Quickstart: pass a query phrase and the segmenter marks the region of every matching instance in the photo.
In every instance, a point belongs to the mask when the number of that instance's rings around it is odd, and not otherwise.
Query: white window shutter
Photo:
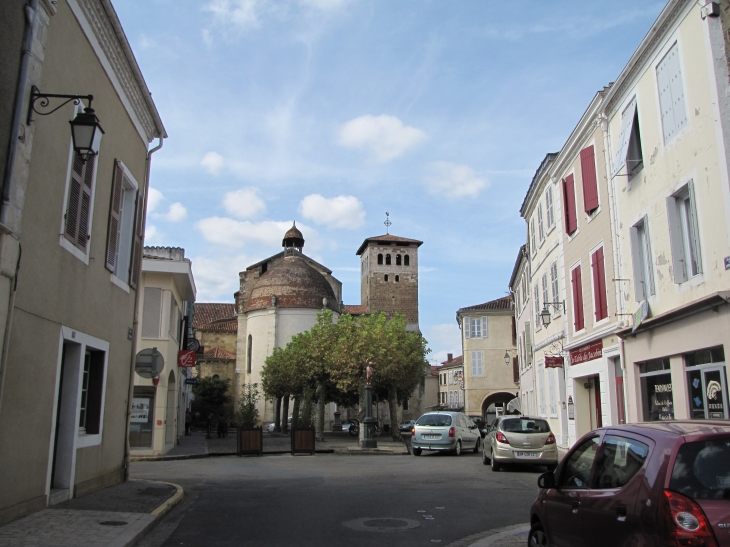
[[[643,263],[640,238],[639,237],[639,230],[636,225],[630,228],[630,239],[632,260],[633,272],[633,278],[635,297],[636,301],[640,302],[646,299],[646,295]]]
[[[481,320],[481,325],[482,337],[484,338],[488,338],[488,317],[482,315]]]
[[[162,289],[156,288],[145,287],[144,292],[144,298],[143,313],[141,335],[144,338],[160,338],[161,317],[162,307]]]
[[[532,355],[531,332],[531,322],[525,322],[525,335],[526,339],[525,348],[526,362],[528,366],[532,364]]]
[[[687,281],[687,277],[684,252],[684,245],[680,220],[677,205],[677,201],[673,195],[666,199],[672,257],[672,265],[674,282],[678,284]]]
[[[467,339],[471,338],[470,337],[470,319],[468,316],[463,318],[462,323],[462,328],[464,332],[464,337]]]
[[[625,163],[627,153],[635,115],[637,106],[635,98],[633,99],[622,115],[622,123],[618,146],[613,163],[613,170],[611,175],[612,179],[621,169]]]

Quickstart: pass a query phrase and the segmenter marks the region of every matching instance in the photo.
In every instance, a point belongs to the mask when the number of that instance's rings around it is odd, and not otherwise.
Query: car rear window
[[[672,472],[669,488],[694,499],[730,499],[730,439],[684,443],[680,448]]]
[[[546,433],[551,432],[547,421],[539,419],[515,418],[510,418],[502,420],[501,429],[506,432],[529,433]]]
[[[416,425],[435,426],[450,426],[452,422],[451,416],[447,414],[427,414],[420,417]]]

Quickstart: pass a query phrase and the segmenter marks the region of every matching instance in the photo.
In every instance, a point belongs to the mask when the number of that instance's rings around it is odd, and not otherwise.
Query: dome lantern
[[[304,245],[305,241],[301,232],[296,226],[296,222],[294,220],[293,226],[286,233],[282,242],[282,246],[287,250],[292,249],[301,253]]]

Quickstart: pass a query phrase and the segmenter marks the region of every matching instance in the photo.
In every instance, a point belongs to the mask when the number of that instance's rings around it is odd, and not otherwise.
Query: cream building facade
[[[443,362],[438,368],[439,380],[439,388],[438,403],[440,408],[449,409],[464,409],[464,374],[463,359],[461,355],[453,359],[453,354],[447,354],[447,361]]]
[[[530,261],[528,256],[527,245],[521,245],[510,280],[509,286],[512,297],[515,304],[514,311],[517,344],[516,355],[512,358],[517,360],[520,395],[520,410],[525,415],[537,415],[538,409],[535,375],[535,369],[533,365],[532,344],[532,327],[535,315],[532,309],[530,294]]]

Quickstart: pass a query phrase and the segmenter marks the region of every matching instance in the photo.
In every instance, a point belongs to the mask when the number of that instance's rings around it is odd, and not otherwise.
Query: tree
[[[206,378],[200,378],[198,384],[192,388],[195,395],[193,406],[194,411],[200,413],[205,419],[210,414],[218,415],[224,412],[223,406],[231,402],[231,398],[227,393],[230,386],[230,379],[224,379],[208,377]]]
[[[242,393],[240,398],[236,417],[240,427],[245,428],[252,428],[259,422],[259,412],[257,406],[260,396],[258,389],[258,384],[249,382],[248,384],[244,384]]]

